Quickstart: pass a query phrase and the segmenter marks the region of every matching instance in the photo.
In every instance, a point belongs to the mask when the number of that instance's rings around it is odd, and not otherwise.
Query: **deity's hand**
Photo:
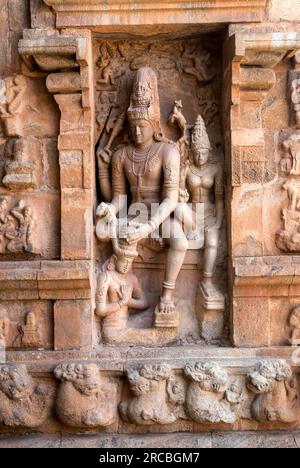
[[[96,213],[96,217],[99,219],[106,218],[107,222],[109,223],[115,220],[116,217],[111,205],[103,202],[97,207]]]
[[[189,194],[187,190],[185,189],[180,189],[179,192],[179,202],[182,203],[187,203],[189,200]]]
[[[120,303],[123,307],[123,305],[128,305],[131,299],[131,289],[126,285],[122,285],[119,294],[120,299]]]
[[[147,238],[152,231],[152,227],[148,223],[146,224],[129,224],[128,228],[127,229],[127,241],[130,245],[131,244],[137,243],[143,239]]]
[[[98,164],[101,166],[105,166],[105,167],[109,166],[110,162],[111,162],[112,152],[109,148],[105,147],[106,148],[99,149],[97,150],[97,154]]]

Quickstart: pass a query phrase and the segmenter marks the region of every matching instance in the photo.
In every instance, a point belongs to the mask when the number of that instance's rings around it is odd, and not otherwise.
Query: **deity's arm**
[[[177,146],[175,145],[166,144],[163,153],[163,173],[164,177],[163,188],[163,199],[154,215],[151,218],[150,223],[153,230],[156,230],[170,215],[175,209],[178,203],[179,191],[180,167],[180,155]]]
[[[133,288],[132,297],[129,304],[129,307],[133,309],[139,310],[143,310],[147,308],[148,306],[148,302],[146,297],[136,276],[133,276]]]
[[[110,174],[110,164],[103,160],[101,156],[101,152],[100,151],[97,155],[98,165],[98,177],[101,194],[105,202],[110,202],[112,198],[112,190]]]
[[[214,186],[215,194],[216,218],[216,222],[217,226],[221,227],[223,221],[224,213],[224,186],[223,171],[220,165],[217,169],[215,177],[215,188]]]
[[[108,302],[109,280],[107,273],[101,273],[98,278],[96,290],[96,314],[100,317],[105,317],[114,313],[120,310],[121,306],[120,301],[114,302]]]
[[[112,195],[113,193],[112,201],[110,205],[114,212],[116,214],[121,211],[125,208],[127,208],[126,191],[126,179],[124,165],[125,153],[125,148],[123,147],[116,151],[113,156],[112,161]]]

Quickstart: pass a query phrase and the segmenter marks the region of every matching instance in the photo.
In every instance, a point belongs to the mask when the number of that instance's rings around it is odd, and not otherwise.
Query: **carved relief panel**
[[[96,216],[96,234],[99,241],[95,249],[98,260],[96,296],[96,313],[102,324],[102,341],[112,344],[145,344],[152,346],[187,340],[198,342],[220,341],[223,330],[225,307],[226,269],[225,264],[224,179],[223,142],[220,123],[220,60],[218,52],[219,36],[211,35],[192,40],[175,40],[162,42],[98,41],[94,43],[97,136],[97,162],[99,195]],[[181,298],[187,280],[191,286],[186,298]],[[205,325],[208,319],[206,311],[213,315],[208,333]]]

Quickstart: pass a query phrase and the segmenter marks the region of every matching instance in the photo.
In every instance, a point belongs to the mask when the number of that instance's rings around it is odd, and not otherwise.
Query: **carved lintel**
[[[216,0],[213,2],[206,0],[199,2],[191,2],[187,0],[176,0],[172,2],[153,0],[150,2],[147,0],[141,0],[130,2],[123,2],[121,7],[119,0],[110,0],[105,4],[100,0],[43,0],[46,4],[52,7],[56,15],[56,24],[58,28],[67,27],[89,27],[97,25],[102,27],[106,25],[112,26],[119,29],[121,24],[127,26],[140,25],[175,24],[193,24],[206,23],[231,22],[234,14],[234,20],[237,21],[247,22],[260,21],[263,17],[266,0],[242,0],[238,3],[231,0]],[[136,14],[132,15],[133,10]]]

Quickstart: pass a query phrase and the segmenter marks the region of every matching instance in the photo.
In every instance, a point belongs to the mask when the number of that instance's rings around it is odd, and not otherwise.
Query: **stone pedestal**
[[[224,297],[213,300],[215,301],[210,301],[206,295],[201,283],[199,283],[197,291],[196,304],[196,309],[197,317],[200,329],[200,335],[205,341],[209,343],[220,340],[223,334],[224,325],[224,321],[225,303]]]

